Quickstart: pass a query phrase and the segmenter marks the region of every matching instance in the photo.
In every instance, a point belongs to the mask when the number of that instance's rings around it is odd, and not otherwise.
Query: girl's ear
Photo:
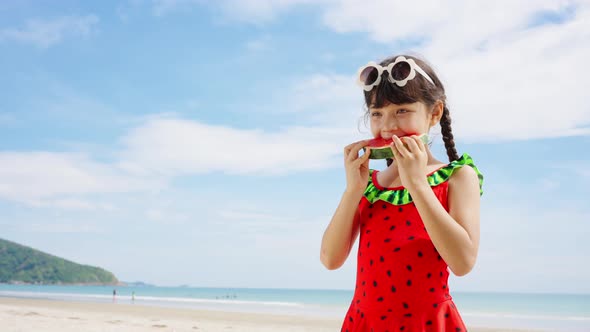
[[[433,107],[431,114],[430,125],[431,126],[438,124],[443,114],[444,108],[444,104],[442,101],[438,100]]]

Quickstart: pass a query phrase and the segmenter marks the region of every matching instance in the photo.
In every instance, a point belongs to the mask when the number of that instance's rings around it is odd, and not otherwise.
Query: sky
[[[430,62],[445,85],[458,152],[469,153],[484,176],[480,245],[476,267],[463,277],[451,275],[450,286],[453,291],[552,293],[590,293],[590,240],[590,156],[590,110],[587,87],[590,70],[590,1],[425,1],[295,0],[162,0],[34,2],[0,1],[0,237],[83,264],[104,267],[123,281],[141,281],[162,286],[340,289],[354,289],[356,246],[341,269],[329,271],[318,260],[322,236],[346,186],[342,157],[343,147],[371,135],[363,120],[363,93],[355,83],[355,74],[361,65],[401,53],[418,55]],[[431,130],[434,155],[446,159],[439,126]],[[371,161],[371,168],[384,169],[384,161]]]

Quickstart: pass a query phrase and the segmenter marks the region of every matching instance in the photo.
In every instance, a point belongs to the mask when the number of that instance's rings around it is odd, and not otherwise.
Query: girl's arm
[[[332,219],[324,233],[322,240],[320,256],[320,260],[327,269],[332,270],[340,268],[349,256],[351,249],[355,242],[359,232],[359,219],[358,206],[364,192],[353,192],[345,191],[341,199],[340,203],[333,216]]]
[[[475,171],[470,166],[464,166],[455,171],[449,180],[448,191],[449,212],[446,211],[435,195],[427,181],[421,181],[408,188],[427,231],[434,245],[453,273],[458,276],[463,276],[469,273],[475,265],[479,246],[480,228],[480,195],[479,180]]]

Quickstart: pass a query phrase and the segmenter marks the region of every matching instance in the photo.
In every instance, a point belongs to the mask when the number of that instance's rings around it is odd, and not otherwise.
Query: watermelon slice
[[[392,150],[390,146],[393,141],[392,139],[386,139],[379,137],[371,140],[367,146],[371,148],[370,151],[369,159],[393,159],[393,154]],[[426,133],[419,136],[424,144],[428,144],[429,137]]]

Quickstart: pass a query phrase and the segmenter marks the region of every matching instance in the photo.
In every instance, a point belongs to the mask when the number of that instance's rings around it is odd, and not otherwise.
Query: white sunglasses
[[[370,91],[373,87],[378,85],[381,81],[381,76],[384,70],[389,73],[388,78],[389,81],[401,87],[405,86],[408,82],[416,77],[416,72],[420,73],[423,76],[432,84],[436,86],[433,81],[424,70],[417,65],[413,59],[408,59],[403,56],[398,56],[394,62],[384,67],[372,61],[358,70],[357,79],[357,83],[366,91]]]

